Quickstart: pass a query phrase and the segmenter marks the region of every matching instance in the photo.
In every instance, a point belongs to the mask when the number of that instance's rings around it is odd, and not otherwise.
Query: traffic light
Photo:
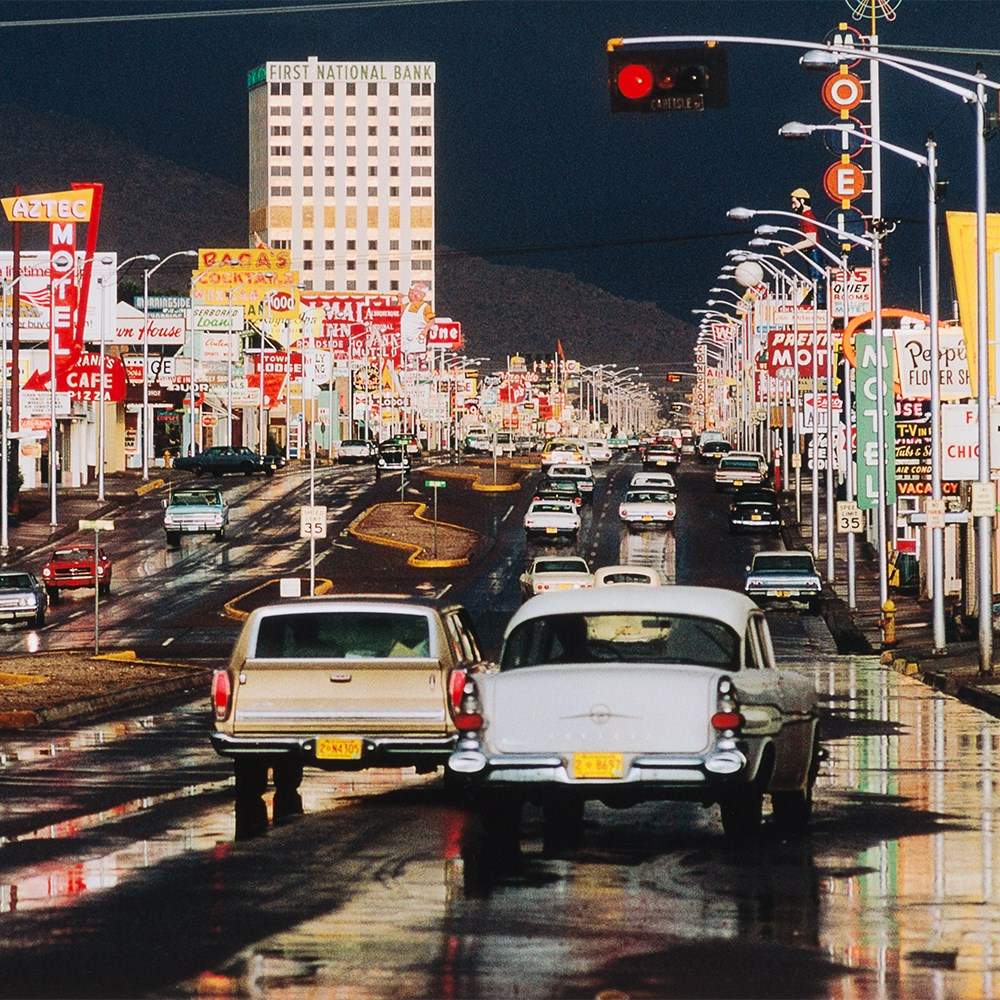
[[[695,47],[675,48],[621,48],[621,39],[611,39],[607,44],[610,100],[612,112],[699,110],[726,106],[728,102],[727,52],[713,43]]]
[[[667,383],[677,383],[681,382],[682,378],[682,374],[675,372],[669,372],[666,377]]]

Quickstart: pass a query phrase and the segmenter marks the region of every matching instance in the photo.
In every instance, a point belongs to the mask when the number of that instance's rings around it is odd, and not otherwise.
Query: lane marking
[[[506,512],[501,519],[501,523],[506,521],[506,520],[512,512],[515,507],[512,505],[508,507]]]
[[[87,612],[83,610],[80,610],[73,613],[68,616],[67,620],[75,619],[85,614]]]
[[[174,642],[175,637],[171,636],[166,639],[162,644],[162,646],[167,646]]]
[[[452,583],[449,583],[436,593],[436,599],[440,599],[452,589],[453,585]]]

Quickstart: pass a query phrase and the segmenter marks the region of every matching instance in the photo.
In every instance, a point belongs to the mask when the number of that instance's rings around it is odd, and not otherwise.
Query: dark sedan
[[[781,520],[777,498],[774,490],[758,486],[747,486],[737,490],[729,508],[730,533],[736,533],[745,531],[762,532],[776,535],[780,532]]]

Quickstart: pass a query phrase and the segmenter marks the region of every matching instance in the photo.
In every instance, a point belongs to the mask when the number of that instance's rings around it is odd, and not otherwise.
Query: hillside
[[[5,104],[0,110],[13,142],[8,144],[0,161],[0,191],[11,194],[17,182],[25,192],[60,190],[71,180],[102,180],[106,186],[100,246],[117,249],[121,259],[142,252],[164,253],[203,246],[242,245],[245,239],[246,193],[238,185],[191,170],[142,149],[142,136],[123,136],[88,122]],[[568,354],[589,363],[599,361],[637,362],[681,357],[689,353],[695,330],[651,303],[629,301],[559,271],[493,263],[439,246],[436,298],[437,313],[462,320],[469,352],[497,357],[516,351],[551,352],[559,338]],[[185,262],[178,259],[176,271],[169,264],[155,278],[154,288],[175,289]],[[25,227],[25,248],[43,248],[47,242],[45,226]],[[10,247],[9,227],[5,230],[0,245]]]

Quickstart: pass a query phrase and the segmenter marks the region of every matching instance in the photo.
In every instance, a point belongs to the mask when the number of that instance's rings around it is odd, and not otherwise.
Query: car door
[[[780,672],[776,669],[772,655],[768,656],[770,642],[769,635],[765,641],[760,629],[764,617],[762,613],[754,613],[749,616],[743,641],[744,652],[743,667],[734,677],[745,722],[742,731],[748,739],[772,742],[775,752],[775,773],[785,767],[783,740],[782,736],[783,718]]]

